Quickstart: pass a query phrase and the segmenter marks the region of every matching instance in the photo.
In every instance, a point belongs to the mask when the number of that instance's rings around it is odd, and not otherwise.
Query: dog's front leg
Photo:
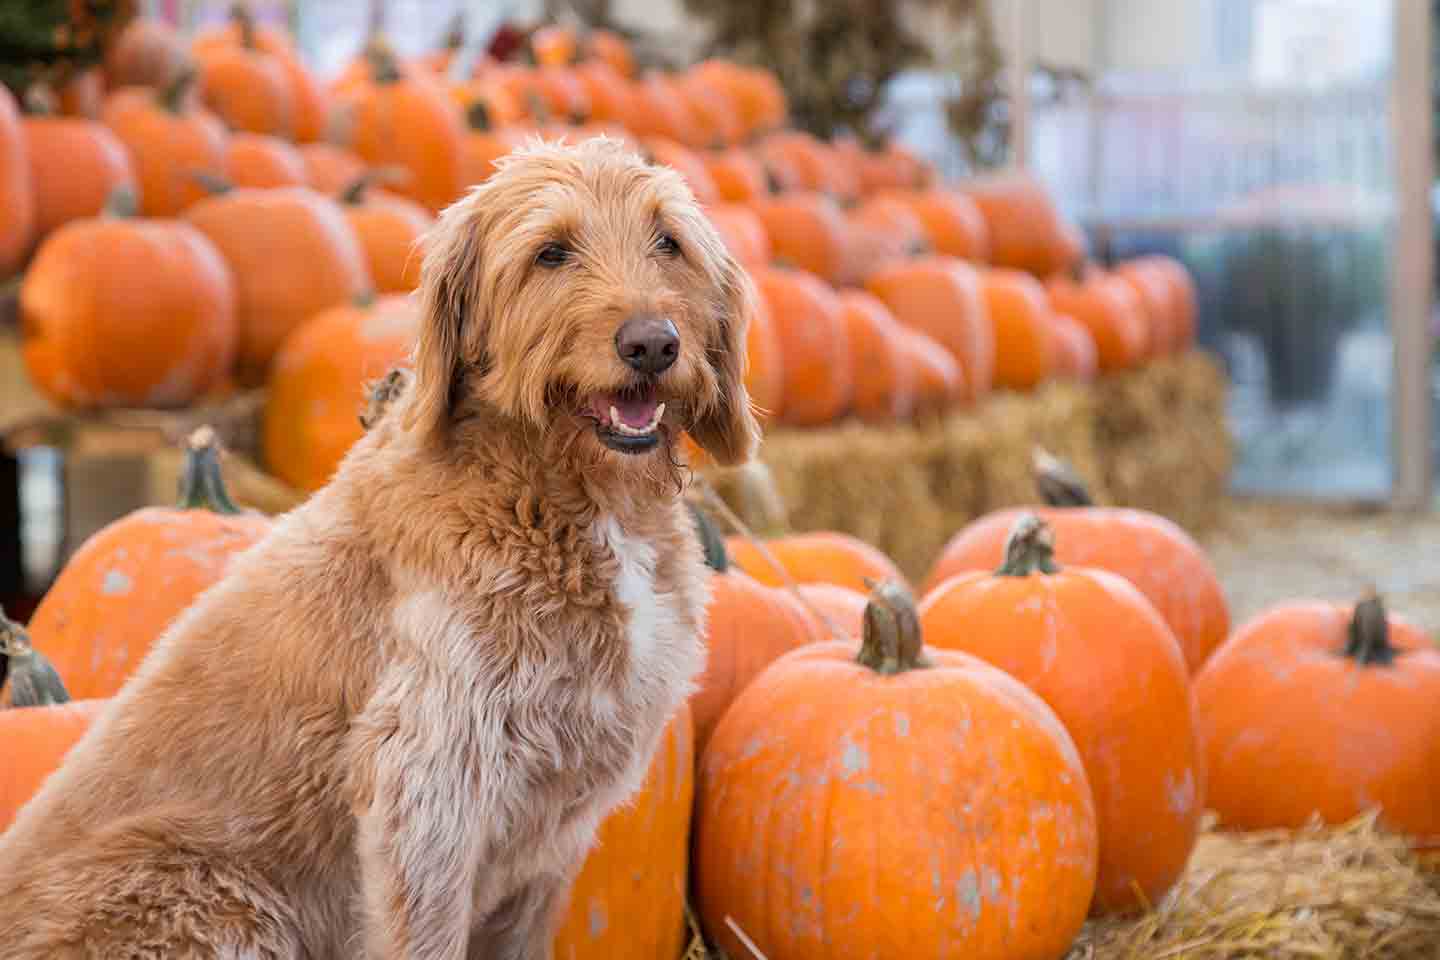
[[[483,805],[467,702],[453,702],[446,689],[454,682],[431,662],[393,664],[353,729],[351,746],[354,763],[357,837],[365,911],[365,947],[368,960],[460,960],[465,957],[472,918],[474,882],[486,840],[484,830],[490,822]]]
[[[563,876],[547,875],[534,878],[504,901],[478,925],[471,937],[468,960],[553,960],[553,943],[573,881],[573,874]]]

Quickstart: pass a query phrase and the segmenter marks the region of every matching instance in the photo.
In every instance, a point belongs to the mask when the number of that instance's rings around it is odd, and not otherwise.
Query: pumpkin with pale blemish
[[[690,828],[694,786],[693,732],[690,709],[683,704],[668,725],[650,765],[646,780],[634,797],[613,810],[598,830],[596,841],[572,887],[568,909],[560,925],[554,945],[554,960],[582,960],[623,957],[638,960],[676,960],[686,941],[685,911]]]
[[[1047,506],[1032,510],[1055,529],[1057,563],[1103,569],[1127,579],[1148,599],[1176,636],[1192,677],[1229,633],[1230,622],[1228,606],[1215,569],[1198,544],[1180,527],[1160,515],[1138,509],[1094,506],[1087,488],[1062,461],[1043,453],[1037,457],[1037,483]],[[986,514],[957,532],[941,551],[925,582],[926,592],[958,572],[995,570],[1003,560],[1005,540],[1022,511],[1008,508]]]
[[[35,611],[28,628],[35,646],[46,652],[76,700],[109,697],[118,691],[173,620],[203,591],[221,579],[232,557],[260,540],[269,529],[269,520],[259,514],[241,511],[228,497],[221,476],[218,445],[210,428],[201,428],[188,440],[177,507],[148,507],[129,514],[93,534],[71,557]]]
[[[1388,614],[1380,598],[1372,593],[1353,606],[1319,602],[1287,603],[1268,610],[1240,628],[1211,658],[1194,682],[1207,777],[1207,803],[1219,816],[1222,827],[1237,829],[1300,828],[1316,814],[1325,824],[1341,824],[1378,807],[1380,824],[1426,847],[1440,846],[1440,652],[1418,626]]]
[[[1097,857],[1096,826],[1090,788],[1074,743],[1049,707],[1016,679],[970,655],[924,647],[915,610],[904,591],[887,584],[873,592],[858,653],[850,641],[810,644],[777,660],[737,698],[716,729],[700,764],[695,847],[696,906],[707,934],[731,957],[752,956],[731,923],[769,960],[803,960],[823,956],[938,958],[944,960],[1052,960],[1063,955],[1083,924],[1094,891]]]
[[[1186,665],[1175,637],[1150,604],[1126,581],[1109,571],[1054,563],[1054,531],[1034,514],[1023,515],[1014,525],[998,571],[962,573],[942,582],[926,595],[920,607],[921,628],[932,647],[962,651],[984,659],[1027,685],[1051,707],[1074,739],[1093,788],[1100,846],[1094,913],[1124,912],[1157,903],[1181,876],[1197,838],[1201,806],[1196,725]]]
[[[0,765],[0,834],[4,833],[21,809],[59,766],[70,750],[88,729],[105,704],[104,700],[92,699],[42,706],[19,707],[0,710],[0,744],[7,745],[5,762]]]
[[[407,359],[420,324],[417,303],[405,295],[392,295],[331,308],[302,325],[281,346],[270,373],[261,436],[264,459],[270,471],[297,490],[310,492],[329,481],[345,454],[364,432],[359,417],[368,384]]]

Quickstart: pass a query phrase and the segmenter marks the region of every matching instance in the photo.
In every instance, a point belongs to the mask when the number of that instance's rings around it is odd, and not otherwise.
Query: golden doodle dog
[[[0,958],[209,959],[546,958],[570,883],[604,814],[638,787],[663,728],[702,665],[706,575],[681,494],[684,475],[675,453],[682,428],[720,463],[743,462],[759,441],[742,378],[752,288],[678,176],[601,139],[570,148],[536,143],[501,163],[495,175],[445,212],[426,246],[413,377],[320,492],[285,517],[177,622],[0,841]]]

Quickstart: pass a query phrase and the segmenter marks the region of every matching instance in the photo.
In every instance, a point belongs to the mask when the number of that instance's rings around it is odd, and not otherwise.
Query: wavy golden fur
[[[679,178],[598,139],[574,148],[536,144],[500,164],[494,176],[444,213],[427,245],[414,376],[389,400],[327,486],[282,519],[180,618],[0,841],[0,958],[195,958],[547,958],[558,911],[600,819],[637,787],[664,726],[701,666],[706,576],[678,488],[677,435],[684,428],[720,463],[747,459],[759,437],[741,377],[751,288]],[[622,334],[638,316],[649,330],[671,331],[669,367],[644,371],[622,355]]]

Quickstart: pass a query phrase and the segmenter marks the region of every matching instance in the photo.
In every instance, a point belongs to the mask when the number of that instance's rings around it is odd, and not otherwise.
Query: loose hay
[[[920,579],[950,534],[989,509],[1037,502],[1030,457],[1037,442],[1068,461],[1088,480],[1096,502],[1134,505],[1159,512],[1198,532],[1211,524],[1224,491],[1233,455],[1225,423],[1225,378],[1209,356],[1197,351],[1089,385],[1053,383],[1029,394],[997,394],[980,407],[925,424],[877,426],[848,423],[825,429],[777,429],[767,435],[761,454],[788,514],[789,527],[796,530],[831,529],[851,533],[887,552],[910,577]],[[756,515],[754,487],[728,471],[710,476],[718,492],[756,530],[776,532],[773,517]]]

